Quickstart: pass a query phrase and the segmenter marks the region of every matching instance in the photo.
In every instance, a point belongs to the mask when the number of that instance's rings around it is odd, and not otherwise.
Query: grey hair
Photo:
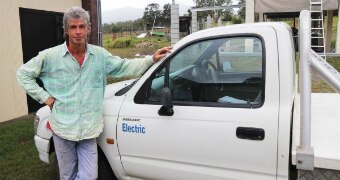
[[[85,20],[88,26],[92,25],[91,24],[90,21],[90,17],[89,13],[82,8],[80,7],[72,7],[68,9],[67,9],[64,14],[63,19],[64,37],[66,41],[68,41],[68,37],[66,33],[66,31],[68,28],[68,21],[70,18],[77,19],[81,19]]]

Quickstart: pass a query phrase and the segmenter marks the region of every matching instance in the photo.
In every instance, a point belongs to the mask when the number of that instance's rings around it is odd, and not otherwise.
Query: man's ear
[[[91,26],[88,26],[88,36],[91,32]]]

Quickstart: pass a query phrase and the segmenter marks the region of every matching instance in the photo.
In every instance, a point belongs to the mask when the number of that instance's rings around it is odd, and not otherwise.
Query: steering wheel
[[[201,65],[204,70],[208,70],[208,66],[210,65],[213,69],[215,71],[217,71],[217,69],[216,65],[211,62],[213,61],[205,60],[203,62],[202,60],[202,65]]]
[[[204,61],[208,63],[208,65],[209,65],[215,70],[213,71],[217,71],[217,68],[215,64],[214,64],[210,61]]]
[[[217,70],[217,68],[215,64],[214,64],[210,61],[204,60],[201,65],[196,66],[196,68],[194,69],[197,76],[200,81],[217,81],[218,78],[216,74]],[[209,64],[212,68],[213,69],[208,69]]]

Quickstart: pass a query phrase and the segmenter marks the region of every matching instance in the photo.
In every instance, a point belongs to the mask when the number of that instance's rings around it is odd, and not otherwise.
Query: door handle
[[[236,136],[240,139],[244,139],[253,140],[262,141],[265,137],[265,133],[264,129],[260,128],[248,127],[237,127],[236,132]]]

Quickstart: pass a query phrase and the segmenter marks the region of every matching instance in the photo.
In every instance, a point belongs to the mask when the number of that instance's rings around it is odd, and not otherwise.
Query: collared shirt
[[[70,54],[65,43],[64,44],[42,51],[35,57],[19,68],[17,72],[17,78],[19,83],[26,91],[30,96],[41,103],[43,103],[51,96],[55,98],[55,101],[49,121],[54,133],[65,139],[76,141],[98,137],[103,128],[102,107],[103,98],[106,84],[106,76],[111,75],[117,78],[129,76],[137,76],[143,73],[147,68],[154,63],[151,56],[141,59],[129,60],[113,56],[103,48],[88,44],[84,62],[81,67],[76,59]],[[36,78],[40,78],[44,85],[45,90],[36,83]]]

